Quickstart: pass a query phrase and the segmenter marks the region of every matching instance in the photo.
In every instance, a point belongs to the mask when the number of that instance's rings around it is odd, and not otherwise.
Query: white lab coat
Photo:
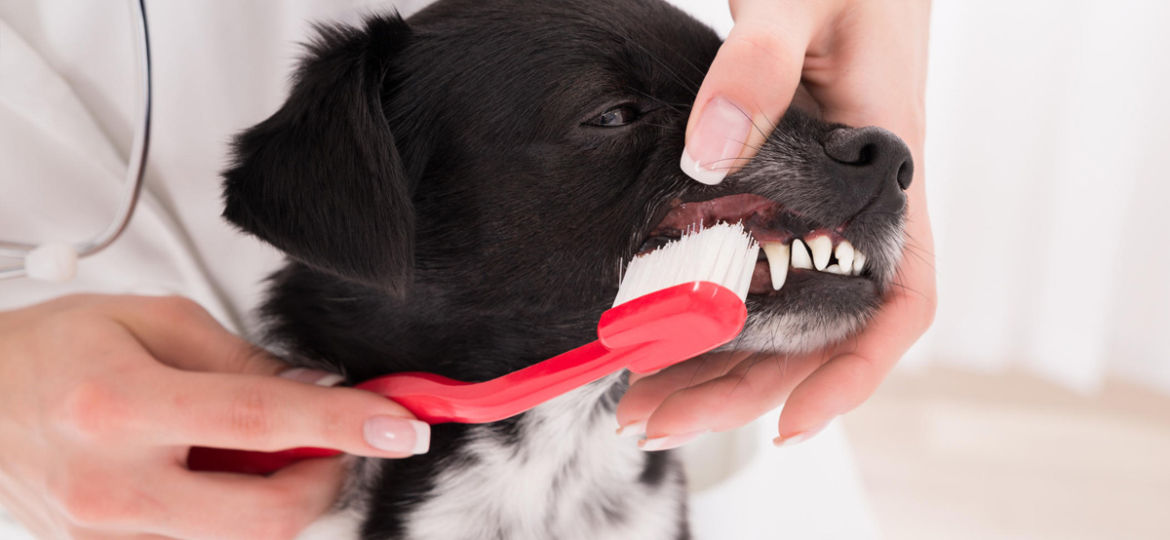
[[[148,5],[154,61],[155,109],[146,190],[127,232],[109,249],[80,263],[77,279],[63,285],[26,280],[0,281],[0,309],[25,305],[72,292],[178,293],[196,299],[224,324],[247,336],[254,326],[250,312],[263,291],[259,281],[281,262],[277,251],[232,229],[220,217],[220,171],[226,162],[226,144],[232,134],[267,117],[283,100],[290,72],[312,20],[351,21],[370,11],[388,9],[389,3],[334,0],[259,3],[219,0],[194,2],[153,2]],[[138,113],[132,12],[127,5],[102,0],[0,0],[0,238],[30,242],[85,239],[109,222],[114,212]],[[775,424],[775,413],[735,433],[703,437],[686,449],[692,482],[692,516],[696,539],[867,538],[877,535],[842,433],[835,426],[801,446],[776,451],[769,443]],[[20,537],[20,529],[0,514],[0,538]],[[397,1],[398,9],[408,16],[424,1]]]

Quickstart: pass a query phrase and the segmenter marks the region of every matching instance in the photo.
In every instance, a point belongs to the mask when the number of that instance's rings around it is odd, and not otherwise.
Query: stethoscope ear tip
[[[24,264],[27,276],[33,279],[51,282],[64,282],[73,278],[76,274],[78,254],[72,245],[62,242],[51,242],[37,246],[25,256]]]
[[[141,68],[139,73],[142,95],[142,123],[136,131],[128,164],[124,193],[119,212],[111,223],[96,236],[73,245],[61,242],[52,242],[34,246],[28,242],[17,242],[0,239],[0,280],[23,277],[50,282],[66,282],[76,275],[78,259],[82,256],[89,256],[99,252],[116,240],[126,228],[135,210],[143,182],[149,147],[152,91],[149,32],[144,0],[131,0],[138,8],[137,28],[140,41]],[[7,261],[23,259],[23,264],[12,265]]]

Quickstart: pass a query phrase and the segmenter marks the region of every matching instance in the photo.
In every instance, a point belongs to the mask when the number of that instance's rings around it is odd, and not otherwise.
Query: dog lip
[[[682,201],[678,199],[671,201],[671,206],[664,217],[649,234],[648,238],[662,237],[675,238],[684,231],[712,225],[719,222],[735,223],[740,222],[749,230],[758,242],[774,242],[785,243],[797,236],[814,228],[812,224],[798,214],[784,207],[781,203],[756,194],[741,193],[700,201]]]
[[[754,269],[748,296],[752,298],[778,297],[789,293],[793,290],[821,282],[842,282],[846,281],[872,283],[872,279],[865,275],[842,275],[813,270],[797,269],[789,268],[786,283],[780,290],[774,290],[771,285],[769,263],[765,261],[759,261]]]
[[[708,200],[685,202],[675,199],[672,203],[672,207],[656,229],[682,230],[693,225],[715,223],[712,218],[730,222],[739,221],[756,213],[770,211],[775,207],[779,207],[779,203],[758,195],[747,193],[741,193]]]

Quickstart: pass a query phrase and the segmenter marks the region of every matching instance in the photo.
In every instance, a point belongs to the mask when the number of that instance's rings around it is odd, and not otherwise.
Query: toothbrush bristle
[[[690,229],[679,239],[671,242],[649,253],[635,257],[626,268],[614,304],[619,305],[638,297],[679,284],[697,281],[708,281],[724,286],[739,296],[742,301],[746,297],[758,256],[760,246],[740,224],[719,223],[711,227],[696,231]]]

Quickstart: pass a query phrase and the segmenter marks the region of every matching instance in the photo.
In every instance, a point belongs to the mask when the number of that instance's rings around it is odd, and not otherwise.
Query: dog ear
[[[240,228],[272,244],[296,260],[322,271],[394,294],[402,294],[412,277],[414,221],[407,170],[400,156],[383,107],[384,90],[393,60],[410,39],[410,28],[396,15],[369,19],[363,28],[319,27],[320,37],[309,46],[309,54],[298,70],[288,99],[274,115],[234,138],[234,160],[224,175],[225,218]]]

